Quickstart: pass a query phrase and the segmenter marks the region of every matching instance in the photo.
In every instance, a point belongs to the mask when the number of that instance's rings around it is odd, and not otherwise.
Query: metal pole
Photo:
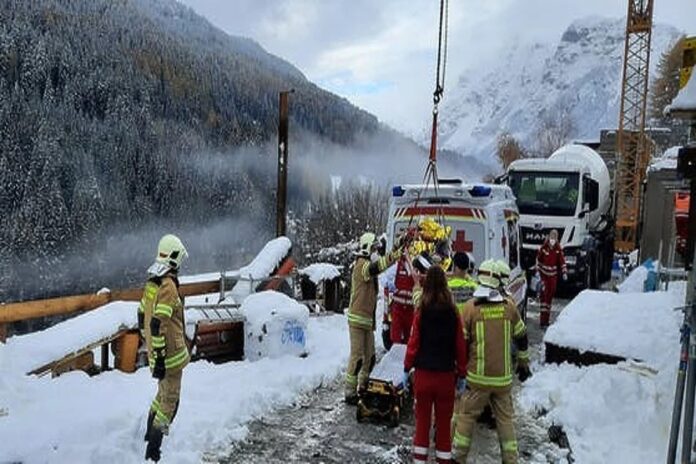
[[[279,99],[278,154],[277,201],[276,218],[276,236],[282,236],[286,235],[286,219],[287,197],[287,171],[288,149],[288,124],[289,102],[288,96],[293,90],[280,92]]]
[[[694,404],[696,392],[696,335],[691,329],[689,339],[689,351],[688,358],[686,394],[684,416],[684,426],[682,442],[682,452],[681,463],[690,464],[693,435],[694,411]],[[685,268],[689,273],[686,300],[690,329],[696,328],[696,313],[694,301],[696,280],[696,272],[694,252],[694,241],[696,237],[696,179],[690,179],[690,200],[687,248],[690,252],[687,256]]]
[[[688,311],[685,309],[684,323],[682,329],[680,360],[676,388],[673,410],[668,453],[667,464],[675,464],[682,410],[684,395],[685,378],[688,362],[688,353],[690,334],[690,330],[688,324]]]

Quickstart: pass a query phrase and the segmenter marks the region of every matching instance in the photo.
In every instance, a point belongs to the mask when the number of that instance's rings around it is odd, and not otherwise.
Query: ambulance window
[[[513,269],[518,266],[519,262],[519,231],[517,219],[516,218],[507,221],[508,229],[508,240],[509,250],[508,254],[509,264],[510,268]]]

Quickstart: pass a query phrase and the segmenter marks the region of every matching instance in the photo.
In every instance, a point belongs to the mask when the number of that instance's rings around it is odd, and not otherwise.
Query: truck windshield
[[[511,172],[508,182],[516,197],[519,210],[521,214],[534,215],[561,216],[574,216],[579,195],[579,173],[541,172]]]

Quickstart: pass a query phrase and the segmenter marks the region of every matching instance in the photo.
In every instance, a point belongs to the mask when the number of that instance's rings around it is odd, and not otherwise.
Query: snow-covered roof
[[[306,275],[313,283],[317,284],[325,280],[331,280],[340,276],[340,271],[343,267],[328,263],[315,263],[298,271],[301,275]]]
[[[668,107],[667,110],[671,115],[678,115],[681,113],[686,113],[692,118],[696,118],[696,79],[692,76],[684,88],[681,89],[677,96]]]
[[[675,146],[666,150],[662,156],[653,159],[653,161],[648,167],[648,172],[663,170],[667,170],[671,169],[673,170],[677,168],[677,160],[680,146]]]
[[[243,277],[250,278],[256,280],[263,279],[269,276],[289,253],[292,246],[291,241],[286,237],[279,237],[267,243],[264,247],[249,265],[243,267],[239,270],[239,274]]]

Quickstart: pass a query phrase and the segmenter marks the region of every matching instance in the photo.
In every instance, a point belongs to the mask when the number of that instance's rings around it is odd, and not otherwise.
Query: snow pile
[[[0,344],[0,372],[10,372],[16,375],[22,375],[83,348],[91,343],[112,335],[125,328],[137,328],[137,314],[138,302],[117,302],[110,303],[98,309],[68,320],[39,332],[9,338],[5,345]]]
[[[327,263],[316,263],[298,271],[299,273],[308,277],[313,283],[318,284],[325,280],[331,280],[340,277],[340,272],[343,267]]]
[[[680,90],[677,96],[669,107],[669,112],[678,112],[682,111],[687,112],[696,112],[696,79],[692,76],[689,80],[684,88]]]
[[[620,293],[639,293],[644,291],[644,284],[648,277],[649,271],[647,267],[641,265],[635,268],[617,288]]]
[[[683,306],[685,285],[675,283],[668,292],[632,293],[619,294],[611,292],[588,290],[581,292],[562,312],[556,321],[546,332],[543,342],[577,349],[582,352],[589,351],[644,361],[657,368],[663,364],[665,354],[673,343],[678,341],[682,314],[673,308]]]
[[[684,304],[685,284],[672,284],[669,292],[635,293],[616,294],[608,292],[584,291],[566,307],[555,324],[547,332],[545,341],[575,348],[645,360],[650,366],[624,362],[616,365],[596,365],[582,368],[568,365],[545,365],[535,371],[534,376],[524,384],[520,394],[520,407],[527,411],[547,411],[545,418],[548,422],[562,425],[569,438],[576,463],[628,462],[635,463],[656,463],[664,460],[668,439],[680,344],[680,325],[682,314],[672,309]]]
[[[648,168],[648,172],[663,170],[675,170],[677,167],[678,153],[681,147],[679,146],[675,146],[666,150],[661,157],[655,158]]]
[[[309,317],[309,310],[303,305],[283,294],[271,290],[251,295],[241,305],[241,311],[246,318],[245,327],[245,357],[250,360],[256,360],[266,357],[274,358],[286,355],[303,355],[306,351],[306,334]]]
[[[619,463],[653,464],[664,461],[669,432],[678,350],[674,354],[673,367],[660,373],[660,378],[634,371],[626,365],[599,365],[583,368],[567,365],[554,365],[546,366],[525,383],[519,398],[520,409],[531,411],[549,411],[545,419],[552,423],[561,424],[569,439],[575,462],[584,464]],[[675,339],[678,343],[678,334]]]
[[[56,379],[28,377],[5,371],[3,363],[0,367],[0,410],[6,409],[9,414],[0,418],[0,462],[49,463],[66,463],[143,462],[145,444],[143,438],[147,411],[156,391],[156,382],[145,368],[131,375],[113,371],[91,378],[80,372],[67,373]],[[209,457],[228,448],[231,441],[244,438],[247,432],[245,423],[276,408],[291,404],[300,392],[315,388],[338,375],[348,357],[348,339],[345,318],[339,314],[310,320],[307,327],[306,346],[309,358],[286,356],[279,359],[266,359],[216,365],[204,362],[191,363],[184,371],[179,413],[163,446],[163,463],[182,463],[201,462],[204,452]],[[0,346],[0,357],[7,348]]]

